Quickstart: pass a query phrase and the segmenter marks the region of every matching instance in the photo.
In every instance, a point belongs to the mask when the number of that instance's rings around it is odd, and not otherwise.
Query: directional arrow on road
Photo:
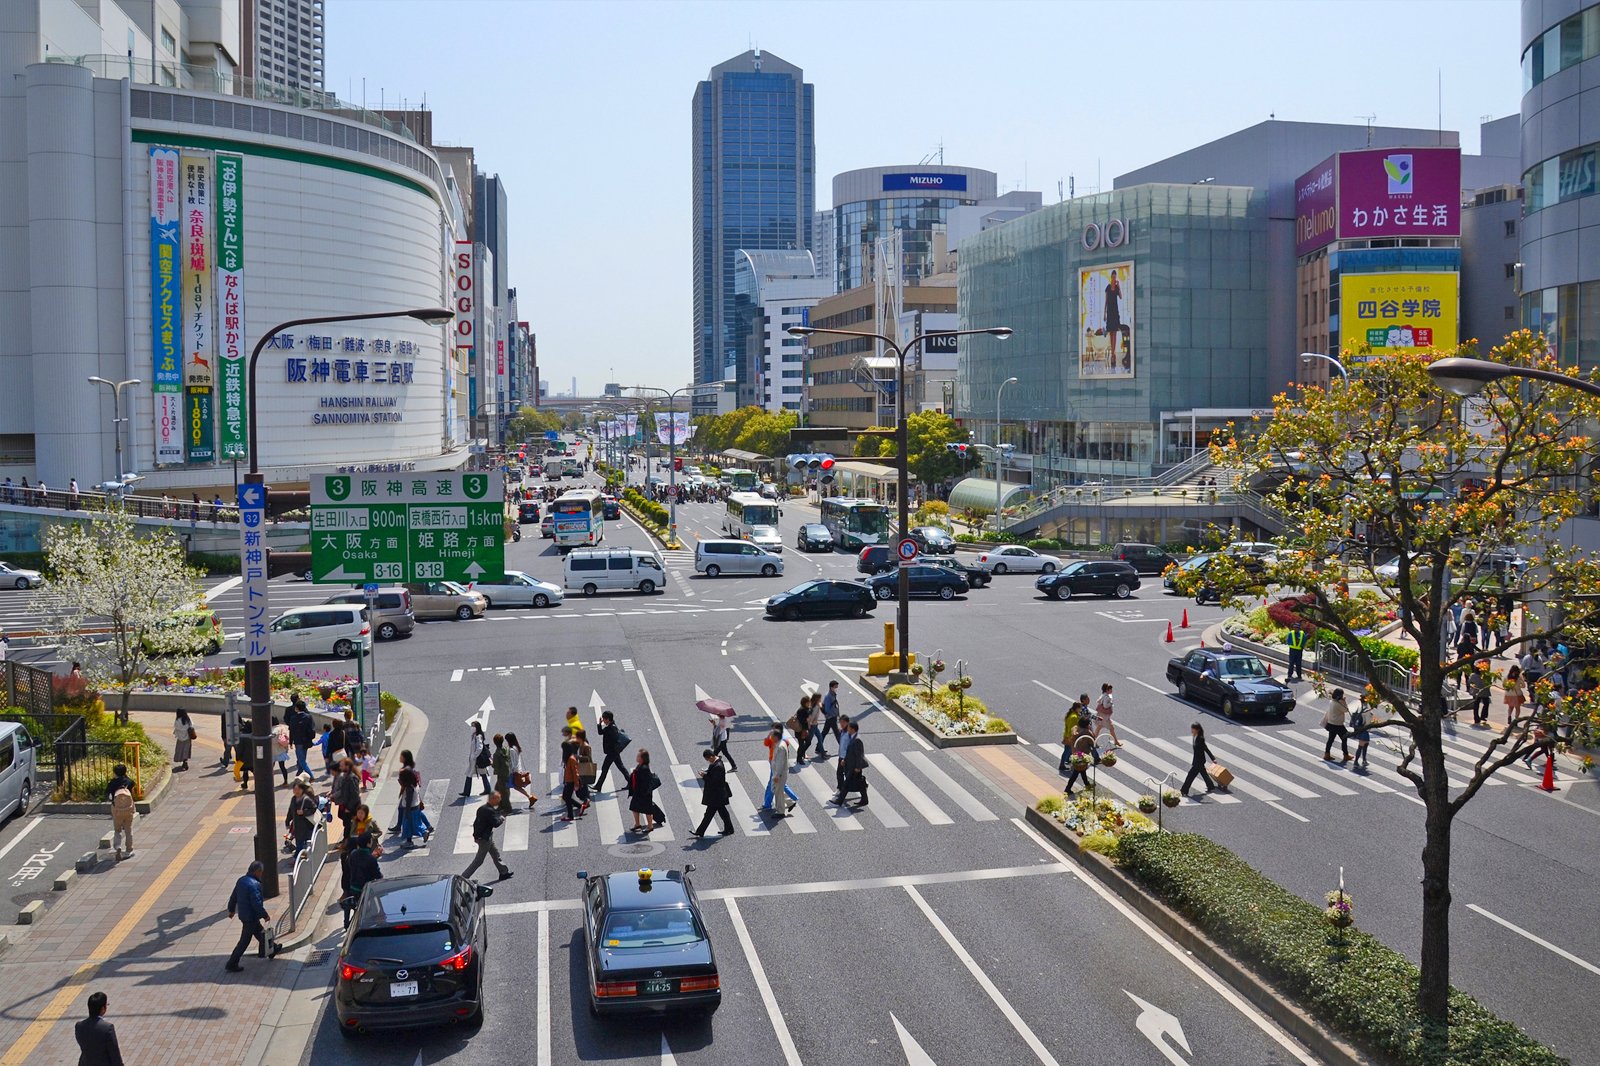
[[[592,712],[598,728],[598,723],[600,714],[604,709],[606,705],[596,690],[592,690],[590,699],[588,705]]]
[[[1188,1066],[1188,1061],[1184,1056],[1192,1052],[1180,1023],[1174,1016],[1126,990],[1122,991],[1139,1007],[1141,1012],[1136,1021],[1136,1028],[1143,1035],[1175,1066]],[[1183,1048],[1183,1056],[1167,1044],[1166,1039],[1169,1035],[1176,1046]]]
[[[908,1066],[937,1066],[934,1061],[917,1042],[892,1012],[891,1018],[902,1047]]]
[[[486,698],[482,705],[476,713],[465,720],[465,723],[469,725],[473,722],[476,721],[484,727],[486,732],[490,715],[494,708],[494,704],[492,698]]]
[[[821,691],[821,685],[808,679],[802,679],[801,689],[808,697]]]
[[[711,698],[707,692],[702,688],[696,684],[695,689],[695,699],[697,703]]]

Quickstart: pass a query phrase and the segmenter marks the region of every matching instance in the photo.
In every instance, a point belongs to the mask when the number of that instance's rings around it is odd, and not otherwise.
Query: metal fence
[[[0,684],[3,684],[4,706],[18,708],[30,715],[37,717],[50,714],[53,708],[52,675],[51,671],[13,660],[0,661]]]
[[[310,898],[321,870],[329,856],[328,819],[319,811],[310,840],[305,848],[298,853],[288,875],[288,891],[289,905],[276,924],[274,933],[280,938],[295,931],[301,912]]]
[[[75,800],[87,802],[105,800],[104,789],[114,775],[114,766],[124,764],[135,783],[134,793],[136,798],[143,797],[139,744],[135,742],[87,740],[84,721],[80,719],[53,744],[57,777],[54,796],[58,801]]]
[[[56,750],[55,741],[84,723],[83,716],[66,713],[10,713],[0,713],[0,721],[17,722],[24,725],[39,743],[36,752],[37,764],[44,769],[54,769],[56,762]]]
[[[1332,679],[1353,686],[1365,686],[1371,679],[1365,670],[1358,654],[1324,639],[1317,644],[1314,669]],[[1416,702],[1418,695],[1414,676],[1408,668],[1391,660],[1380,660],[1374,664],[1376,677],[1409,702]]]

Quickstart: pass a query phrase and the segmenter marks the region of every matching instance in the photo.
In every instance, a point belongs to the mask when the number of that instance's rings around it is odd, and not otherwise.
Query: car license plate
[[[407,982],[391,982],[389,992],[391,998],[413,997],[418,995],[418,982],[414,981]]]
[[[661,994],[673,992],[673,982],[670,980],[647,980],[642,983],[642,990],[644,994]]]

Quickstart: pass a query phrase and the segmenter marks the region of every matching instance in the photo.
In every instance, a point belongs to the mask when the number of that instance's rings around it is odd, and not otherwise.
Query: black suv
[[[870,545],[860,550],[855,568],[861,573],[872,575],[895,569],[897,565],[897,559],[893,548],[887,545]]]
[[[484,900],[494,891],[459,875],[410,875],[373,881],[364,888],[339,953],[334,997],[340,1031],[349,1038],[370,1031],[457,1022],[478,1025],[483,1017],[483,955],[487,945],[487,924]]]
[[[1067,565],[1060,572],[1042,574],[1035,582],[1036,589],[1046,597],[1067,600],[1078,594],[1096,594],[1125,599],[1141,585],[1139,576],[1130,564],[1116,561],[1077,561]]]

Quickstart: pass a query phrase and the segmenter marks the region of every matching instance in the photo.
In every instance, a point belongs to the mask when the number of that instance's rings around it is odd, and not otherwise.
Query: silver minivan
[[[587,596],[606,590],[636,589],[649,595],[665,586],[664,566],[660,556],[651,550],[620,548],[579,548],[569,552],[563,559],[564,587],[569,590],[578,590]]]
[[[716,539],[697,542],[695,556],[695,571],[714,578],[723,573],[734,574],[757,574],[770,577],[784,574],[784,558],[750,541],[730,539]]]
[[[14,813],[25,815],[34,788],[39,781],[36,742],[20,723],[0,722],[0,824]]]

